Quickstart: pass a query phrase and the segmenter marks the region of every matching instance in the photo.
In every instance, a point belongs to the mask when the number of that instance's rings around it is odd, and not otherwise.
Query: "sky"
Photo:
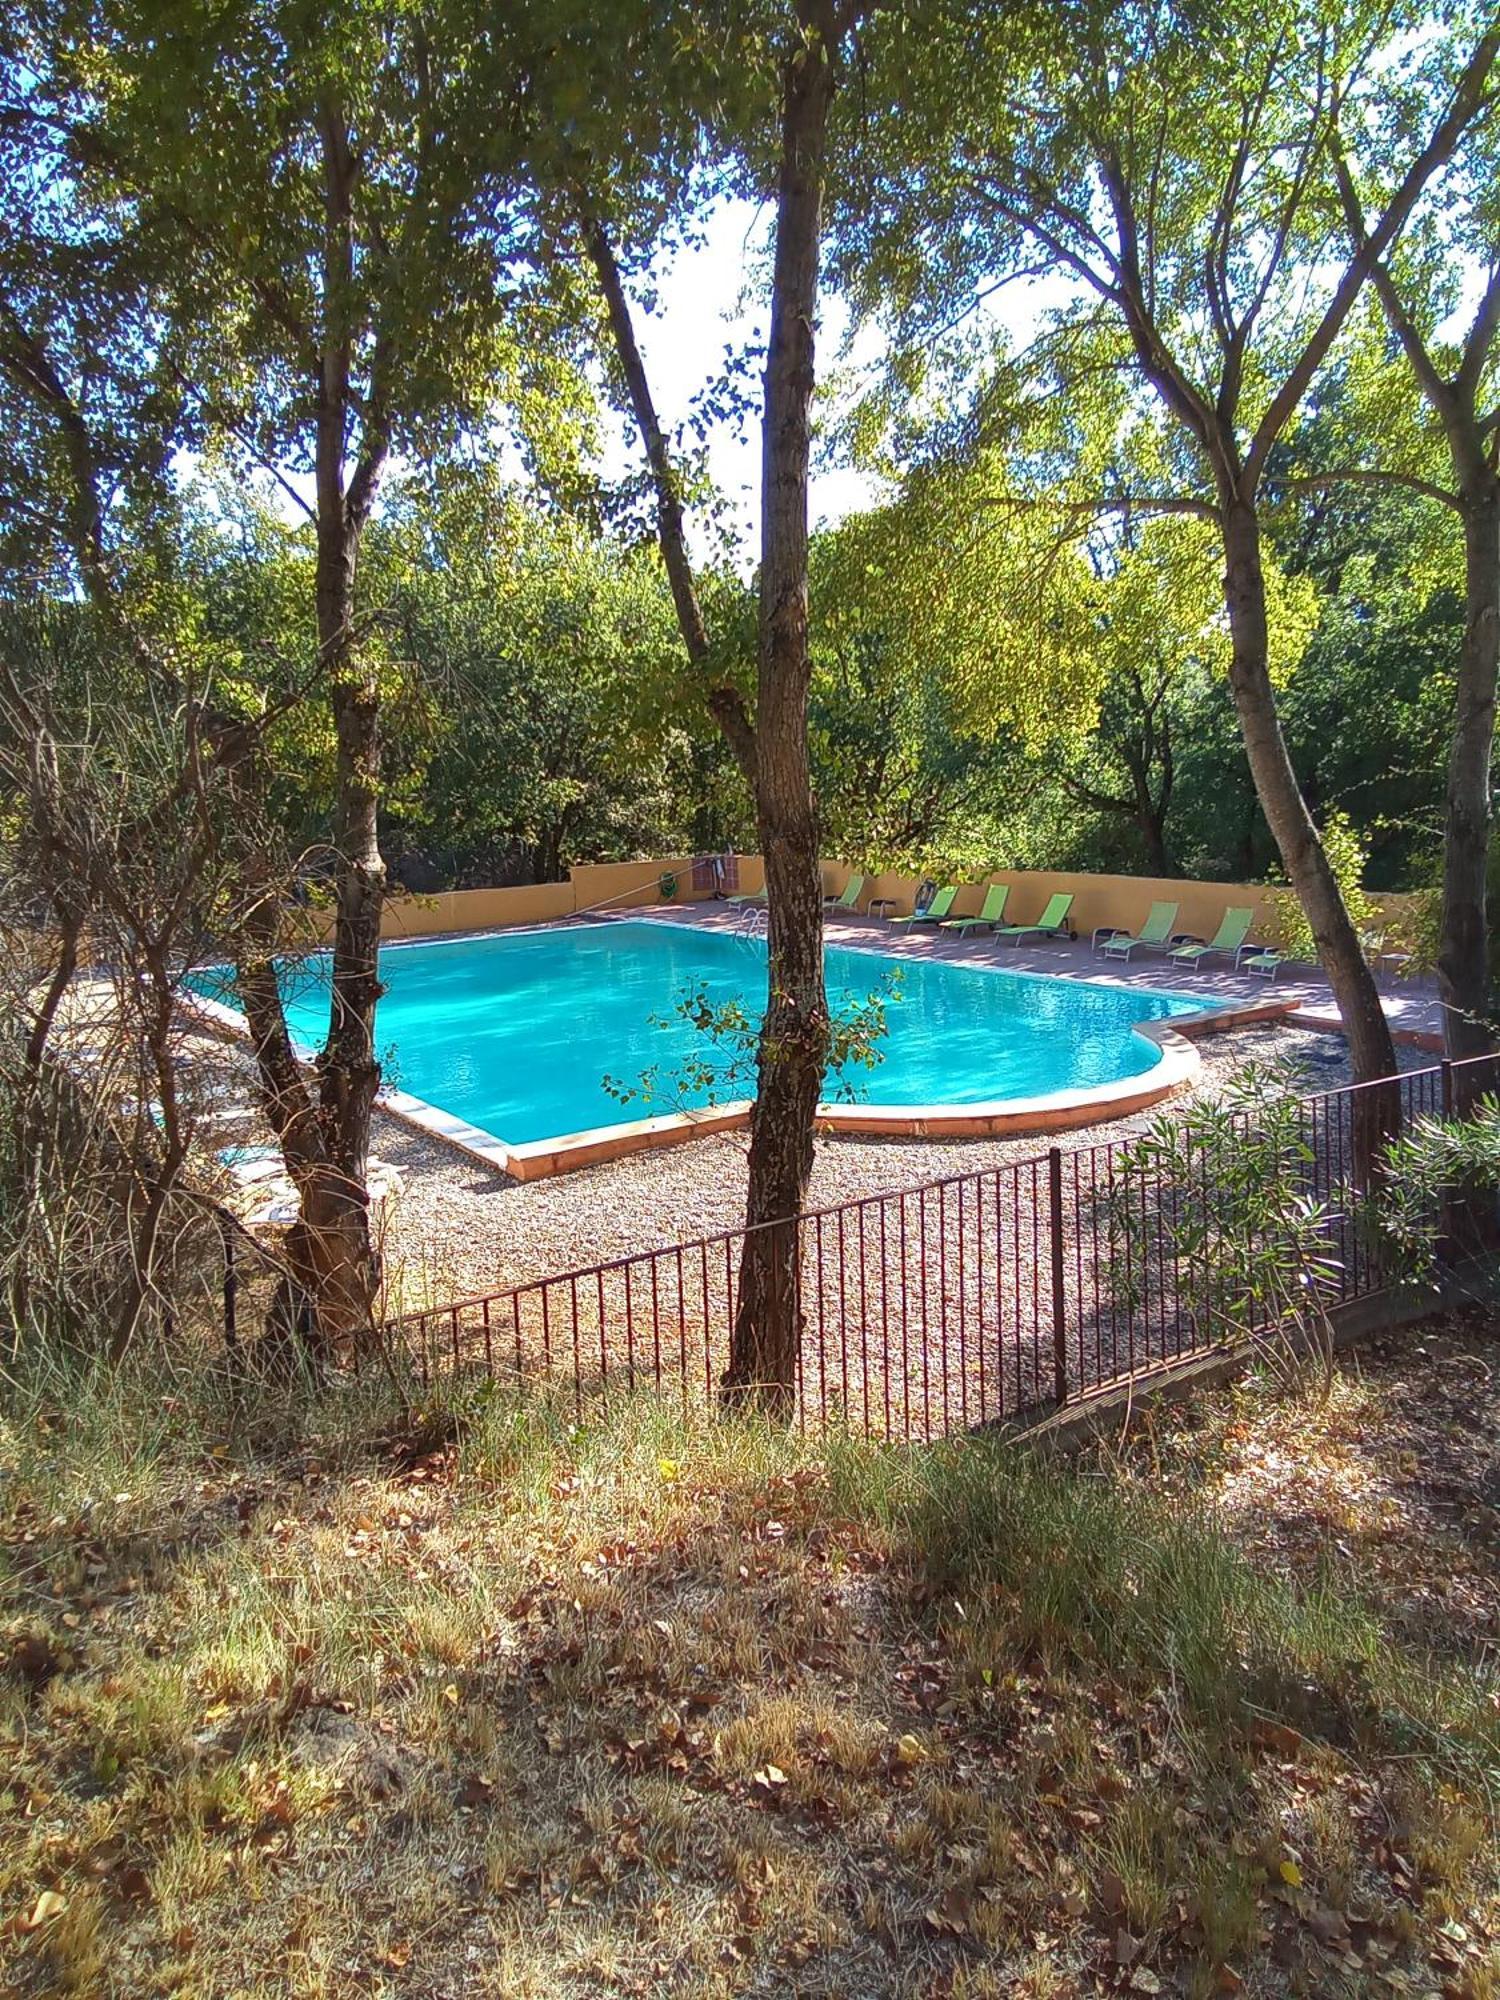
[[[739,346],[765,335],[769,281],[769,248],[774,218],[773,204],[726,199],[706,219],[701,244],[662,259],[653,272],[659,309],[647,315],[636,298],[636,329],[660,416],[669,433],[685,419],[696,395],[721,365],[726,342]],[[758,555],[760,437],[758,421],[752,421],[741,439],[728,424],[716,427],[707,447],[710,473],[733,509],[739,532],[740,566],[748,572]],[[882,361],[882,338],[877,328],[864,326],[845,350],[851,315],[840,296],[825,289],[820,298],[816,359],[820,391],[834,387],[835,404],[871,381]],[[976,323],[1023,346],[1035,336],[1046,313],[1064,304],[1077,291],[1074,280],[1050,276],[1020,281],[976,303]],[[821,453],[815,436],[809,513],[813,528],[829,525],[886,497],[879,478],[838,460],[827,440]],[[639,470],[639,446],[622,421],[615,427],[604,459],[611,476]],[[695,556],[707,554],[701,529],[689,529]],[[758,367],[753,392],[759,397]]]
[[[726,342],[737,347],[764,339],[768,315],[764,284],[774,211],[771,205],[727,199],[708,216],[701,244],[682,249],[655,268],[658,309],[648,315],[636,304],[636,329],[659,413],[669,435],[688,417],[693,400],[723,363]],[[760,450],[759,425],[752,420],[741,439],[730,424],[716,425],[707,446],[710,474],[734,511],[744,556],[753,563],[758,543]],[[828,524],[880,500],[880,483],[854,467],[814,463],[809,506],[814,527]],[[820,377],[835,367],[850,318],[842,299],[825,291],[821,301],[816,351]],[[611,475],[637,470],[639,446],[622,422],[615,426],[604,458]],[[868,329],[860,334],[847,365],[859,377],[879,363],[879,335]],[[694,536],[696,554],[702,554],[701,533]]]

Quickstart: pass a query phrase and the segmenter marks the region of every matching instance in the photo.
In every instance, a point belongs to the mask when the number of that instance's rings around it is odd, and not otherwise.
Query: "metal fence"
[[[1065,1150],[812,1211],[797,1224],[768,1224],[801,1260],[804,1325],[798,1364],[797,1421],[806,1429],[834,1422],[883,1439],[921,1442],[1063,1403],[1164,1364],[1209,1352],[1219,1337],[1186,1281],[1177,1228],[1185,1195],[1182,1176],[1153,1174],[1129,1139]],[[406,1346],[424,1383],[455,1370],[497,1377],[563,1379],[577,1401],[649,1386],[690,1406],[712,1402],[727,1362],[745,1231],[735,1230],[532,1281],[394,1319],[386,1331]],[[1321,1204],[1338,1301],[1369,1295],[1384,1282],[1352,1198],[1359,1121],[1378,1101],[1384,1128],[1454,1111],[1500,1085],[1500,1059],[1485,1057],[1299,1099],[1301,1173],[1308,1196]],[[1200,1202],[1214,1200],[1209,1183],[1191,1191]]]

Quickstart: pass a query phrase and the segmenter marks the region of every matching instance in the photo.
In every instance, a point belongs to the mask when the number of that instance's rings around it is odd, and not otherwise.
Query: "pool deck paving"
[[[1016,946],[979,931],[962,936],[931,926],[897,925],[887,920],[838,912],[825,918],[825,939],[830,946],[884,953],[899,959],[924,959],[1123,985],[1137,985],[1203,997],[1206,1003],[1250,1007],[1277,1000],[1294,1004],[1287,1016],[1295,1026],[1339,1032],[1338,1010],[1326,979],[1315,965],[1286,961],[1273,979],[1234,968],[1225,956],[1198,970],[1143,949],[1126,959],[1094,951],[1090,938],[1032,940]],[[1376,975],[1383,1004],[1397,1042],[1436,1053],[1441,1048],[1441,1008],[1435,981],[1427,976],[1397,979],[1387,973]],[[742,912],[721,901],[677,906],[661,905],[624,914],[734,931]]]
[[[1200,1040],[1277,1021],[1316,1031],[1339,1029],[1331,993],[1316,967],[1287,963],[1271,979],[1225,962],[1198,969],[1158,952],[1124,958],[1096,949],[1093,938],[1033,938],[1017,944],[977,929],[966,933],[890,922],[835,910],[825,916],[827,943],[894,963],[942,963],[1130,988],[1136,986],[1204,999],[1204,1012],[1141,1023],[1137,1032],[1158,1045],[1160,1057],[1150,1069],[1092,1086],[958,1103],[882,1103],[877,1093],[819,1107],[819,1127],[826,1134],[877,1139],[997,1139],[1077,1131],[1138,1114],[1190,1089],[1201,1067]],[[387,1089],[381,1099],[386,1111],[521,1183],[552,1178],[640,1152],[655,1152],[743,1129],[749,1123],[749,1101],[667,1113],[524,1143],[470,1125],[441,1107]],[[679,905],[651,905],[582,919],[583,924],[653,921],[756,939],[755,912],[720,901]],[[1429,1052],[1439,1047],[1437,995],[1429,982],[1387,982],[1383,997],[1397,1042]]]

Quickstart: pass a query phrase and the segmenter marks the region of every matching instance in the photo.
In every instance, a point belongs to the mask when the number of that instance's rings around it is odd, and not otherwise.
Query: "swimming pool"
[[[625,1105],[605,1088],[606,1076],[634,1088],[647,1070],[675,1087],[687,1062],[704,1057],[703,1036],[674,1011],[677,998],[700,989],[714,1005],[737,999],[757,1022],[766,998],[765,944],[670,921],[630,920],[385,947],[376,1039],[398,1110],[434,1108],[451,1122],[450,1136],[497,1140],[513,1150],[704,1104],[706,1091],[675,1088],[654,1102],[637,1095]],[[960,1107],[1092,1091],[1157,1069],[1163,1049],[1135,1028],[1212,1012],[1213,1003],[1196,996],[873,952],[829,949],[826,980],[832,1005],[869,995],[898,972],[899,990],[887,999],[881,1062],[854,1074],[855,1093],[873,1107]],[[293,1036],[310,1049],[321,1044],[327,1024],[327,961],[314,959],[288,983],[287,1012]]]

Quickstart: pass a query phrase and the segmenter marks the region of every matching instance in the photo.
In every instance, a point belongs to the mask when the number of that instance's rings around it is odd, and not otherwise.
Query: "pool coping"
[[[1101,1084],[1015,1098],[936,1104],[823,1103],[817,1109],[816,1127],[823,1134],[910,1139],[1040,1136],[1111,1121],[1148,1109],[1183,1090],[1202,1067],[1194,1042],[1206,1036],[1292,1017],[1299,1003],[1288,997],[1133,1023],[1132,1030],[1157,1046],[1161,1056],[1149,1070]],[[748,1100],[591,1128],[549,1139],[513,1144],[399,1088],[382,1087],[375,1099],[379,1108],[405,1125],[521,1182],[543,1179],[626,1156],[748,1127],[752,1106]],[[183,993],[180,1004],[211,1027],[240,1039],[248,1038],[248,1023],[239,1011],[204,995]],[[1018,974],[1003,966],[976,965],[965,969],[1042,979],[1067,975]],[[314,1064],[314,1051],[293,1040],[293,1054],[304,1067]],[[445,935],[443,943],[497,932]],[[631,922],[671,922],[632,913]],[[566,927],[566,919],[555,925],[526,926],[527,931]],[[1116,982],[1071,980],[1072,984],[1112,984]],[[900,958],[866,949],[867,955]]]

